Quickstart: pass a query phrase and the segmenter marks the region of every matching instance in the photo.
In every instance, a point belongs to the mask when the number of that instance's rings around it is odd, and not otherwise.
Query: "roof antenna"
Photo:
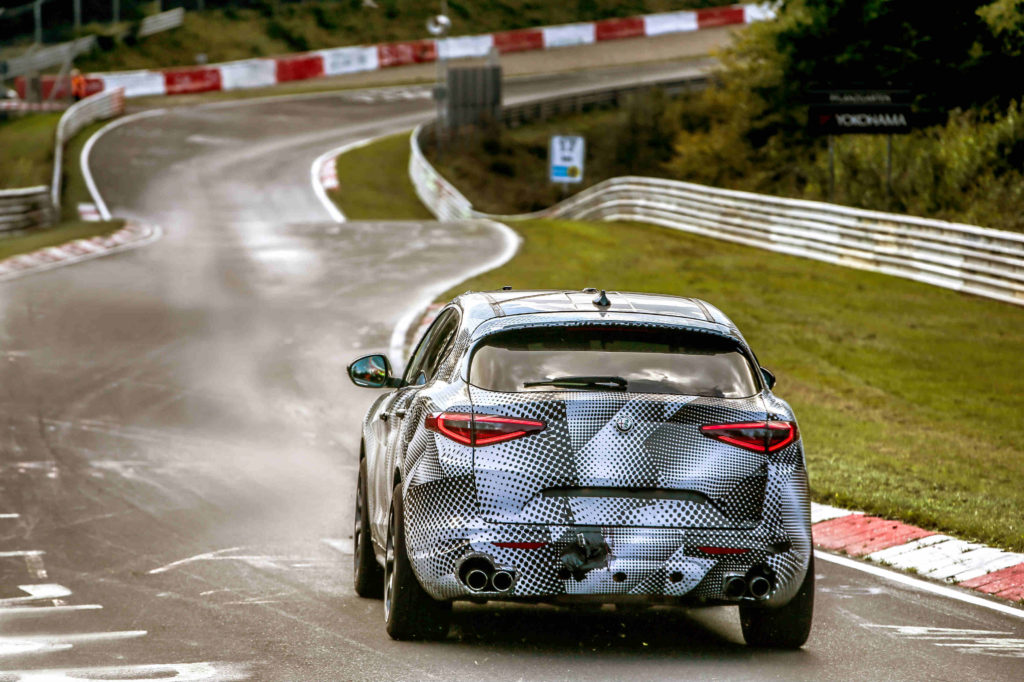
[[[602,289],[600,292],[599,296],[593,299],[593,304],[600,307],[610,307],[611,303],[606,294],[606,291]]]

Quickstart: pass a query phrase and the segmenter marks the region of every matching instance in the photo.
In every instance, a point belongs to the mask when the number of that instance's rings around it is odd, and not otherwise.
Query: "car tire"
[[[394,489],[388,527],[384,584],[385,620],[387,633],[394,640],[436,640],[445,638],[448,632],[452,607],[451,602],[434,600],[421,586],[409,562],[405,537],[404,511],[401,484]]]
[[[360,461],[357,486],[355,506],[353,540],[354,568],[353,576],[355,593],[362,598],[383,598],[383,569],[378,563],[375,557],[370,529],[367,499],[367,482],[366,463],[364,459]]]
[[[786,649],[798,649],[808,640],[812,622],[814,595],[814,560],[812,556],[809,562],[805,577],[797,593],[789,603],[778,608],[767,608],[743,604],[739,606],[741,625],[744,638],[748,645],[756,647]]]

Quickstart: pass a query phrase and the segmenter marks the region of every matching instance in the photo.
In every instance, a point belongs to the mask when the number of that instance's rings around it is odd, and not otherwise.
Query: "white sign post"
[[[585,154],[585,139],[581,136],[552,136],[550,140],[549,155],[549,177],[551,182],[562,183],[564,190],[569,183],[581,183],[583,179]]]

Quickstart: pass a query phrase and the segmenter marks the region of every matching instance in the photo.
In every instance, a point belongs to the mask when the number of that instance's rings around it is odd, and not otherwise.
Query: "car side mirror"
[[[351,363],[347,369],[350,378],[356,386],[371,388],[383,388],[397,385],[397,380],[391,376],[391,366],[386,356],[379,354],[375,354],[362,357]]]
[[[772,390],[776,384],[777,380],[775,374],[766,368],[762,367],[761,366],[760,370],[765,383],[769,390]]]

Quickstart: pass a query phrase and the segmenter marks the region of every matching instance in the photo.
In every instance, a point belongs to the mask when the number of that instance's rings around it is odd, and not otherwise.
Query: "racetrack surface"
[[[761,652],[743,646],[735,609],[630,613],[533,606],[458,606],[452,635],[444,643],[396,643],[384,634],[381,603],[356,597],[351,588],[351,522],[360,418],[376,392],[354,388],[345,377],[345,365],[358,354],[387,347],[393,325],[426,287],[470,270],[474,262],[503,248],[501,233],[483,223],[333,223],[309,186],[310,162],[324,151],[361,138],[399,131],[431,116],[429,98],[383,96],[377,93],[229,103],[174,110],[129,121],[99,138],[90,155],[96,184],[114,214],[161,225],[165,238],[148,247],[0,284],[0,671],[91,669],[91,679],[206,679],[211,680],[634,679],[1019,680],[1024,649],[1024,618],[926,592],[836,563],[818,560],[818,602],[811,640],[801,652]],[[635,69],[518,79],[506,91],[509,101],[637,78]],[[13,673],[0,680],[71,678]]]

